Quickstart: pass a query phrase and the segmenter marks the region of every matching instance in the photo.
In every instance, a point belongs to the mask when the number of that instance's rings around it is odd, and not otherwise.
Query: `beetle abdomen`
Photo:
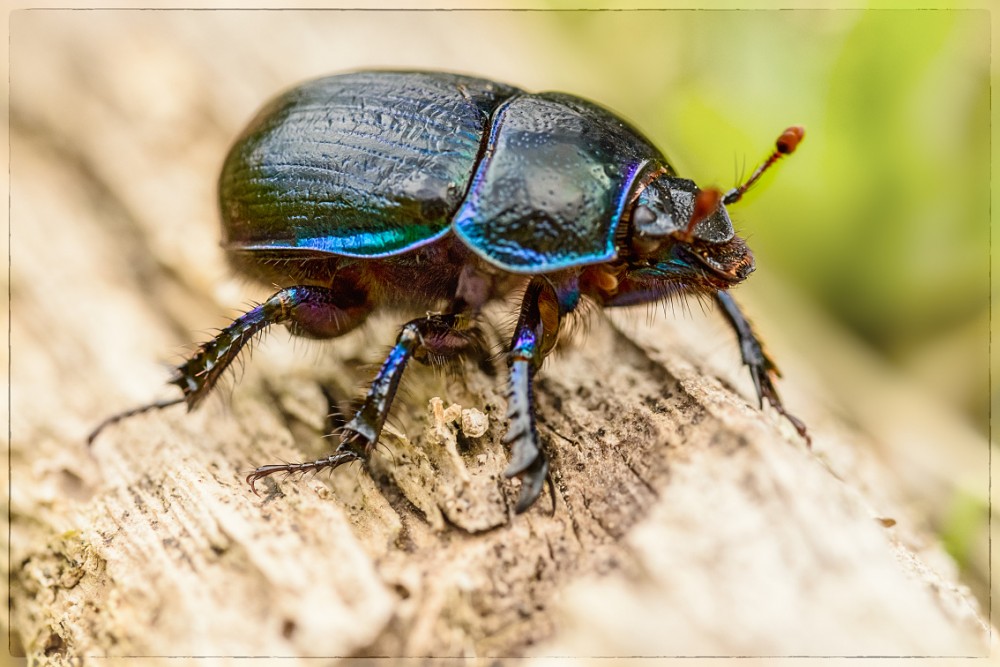
[[[232,252],[300,249],[356,257],[377,257],[397,254],[445,235],[467,189],[494,108],[518,90],[482,79],[442,73],[392,72],[361,72],[315,80],[286,92],[261,111],[228,154],[220,181],[224,245]]]
[[[517,95],[500,106],[493,121],[485,158],[479,163],[470,191],[455,220],[455,230],[466,243],[491,262],[513,272],[537,273],[612,259],[615,253],[614,234],[636,178],[649,163],[666,164],[665,158],[641,133],[603,108],[571,95],[556,93]]]

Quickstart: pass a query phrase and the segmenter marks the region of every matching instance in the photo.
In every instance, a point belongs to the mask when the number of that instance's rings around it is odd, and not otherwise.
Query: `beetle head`
[[[736,236],[720,191],[712,189],[700,190],[693,181],[663,174],[653,180],[638,195],[631,216],[631,227],[633,254],[638,259],[652,263],[657,271],[683,278],[687,284],[704,283],[706,288],[723,289],[746,278],[754,269],[753,256],[742,239]]]
[[[724,204],[718,201],[714,210],[695,210],[701,191],[693,181],[663,174],[654,180],[639,193],[632,214],[633,231],[637,235],[650,238],[677,237],[686,233],[688,237],[711,243],[725,243],[734,237],[734,229]],[[688,229],[694,217],[695,225]]]
[[[747,181],[724,194],[715,189],[701,189],[692,181],[674,176],[666,167],[650,173],[641,184],[631,212],[630,234],[632,255],[637,261],[652,263],[657,272],[684,276],[711,287],[723,289],[726,285],[742,281],[754,270],[753,256],[742,239],[735,234],[726,206],[738,202],[763,174],[782,157],[793,152],[804,137],[804,128],[794,125],[780,135],[770,156],[758,166]]]

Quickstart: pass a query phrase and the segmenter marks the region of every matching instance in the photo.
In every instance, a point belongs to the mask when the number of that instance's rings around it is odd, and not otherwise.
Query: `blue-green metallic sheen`
[[[220,180],[220,198],[223,220],[223,244],[229,251],[304,250],[356,257],[387,257],[430,242],[449,232],[452,218],[467,190],[493,109],[518,90],[478,78],[442,73],[396,72],[360,72],[314,80],[288,91],[267,105],[239,138],[226,159]]]
[[[646,164],[667,162],[662,155],[642,134],[602,108],[574,96],[559,93],[521,94],[504,103],[496,112],[485,157],[478,166],[470,191],[454,220],[456,233],[471,247],[494,264],[513,272],[535,273],[609,260],[615,256],[614,235],[634,182]]]

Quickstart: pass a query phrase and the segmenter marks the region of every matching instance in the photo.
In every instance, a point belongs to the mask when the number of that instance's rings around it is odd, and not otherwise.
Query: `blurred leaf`
[[[979,494],[969,493],[960,495],[953,499],[949,515],[942,528],[941,535],[943,546],[963,570],[969,569],[974,549],[981,541],[981,533],[988,526],[989,514],[986,499]]]
[[[988,292],[988,225],[978,204],[988,183],[989,163],[981,138],[954,130],[974,124],[982,127],[988,120],[986,71],[956,76],[956,68],[977,53],[988,60],[988,42],[982,41],[987,25],[971,23],[963,12],[884,12],[867,13],[846,41],[831,80],[828,101],[828,129],[838,140],[827,143],[831,191],[841,194],[839,206],[825,208],[817,221],[825,230],[826,252],[811,258],[814,272],[808,277],[837,313],[885,349],[913,338],[930,335],[977,314],[984,308]]]

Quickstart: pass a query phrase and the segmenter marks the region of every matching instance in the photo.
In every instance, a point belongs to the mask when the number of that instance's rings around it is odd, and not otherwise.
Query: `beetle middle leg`
[[[264,477],[281,472],[305,472],[337,467],[344,463],[357,460],[367,460],[380,435],[405,368],[411,358],[429,364],[437,364],[478,349],[483,345],[478,330],[472,327],[469,316],[464,314],[443,314],[414,319],[403,326],[397,339],[371,385],[361,406],[351,421],[344,426],[341,443],[330,456],[310,462],[261,466],[245,478],[256,494],[255,482]]]

